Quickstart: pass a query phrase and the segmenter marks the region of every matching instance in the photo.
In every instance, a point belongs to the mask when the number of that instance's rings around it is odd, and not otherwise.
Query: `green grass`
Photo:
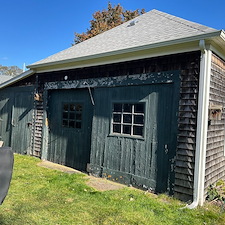
[[[37,166],[37,163],[41,160],[27,156],[15,155],[15,161],[13,177],[8,195],[0,209],[0,224],[19,225],[31,224],[52,225],[63,224],[61,225],[84,224],[139,224],[156,225],[165,224],[190,225],[188,224],[201,225],[211,224],[220,225],[225,224],[225,213],[218,208],[208,205],[194,210],[182,209],[185,205],[177,200],[168,197],[164,195],[157,196],[138,190],[131,188],[124,188],[119,190],[100,192],[93,189],[85,184],[86,176],[79,174],[68,174]]]

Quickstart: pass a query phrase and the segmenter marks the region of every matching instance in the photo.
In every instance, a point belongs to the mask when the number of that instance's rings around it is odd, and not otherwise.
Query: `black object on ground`
[[[11,147],[0,147],[0,204],[2,204],[8,192],[9,187],[12,176],[13,167],[14,161],[13,151],[12,151]]]

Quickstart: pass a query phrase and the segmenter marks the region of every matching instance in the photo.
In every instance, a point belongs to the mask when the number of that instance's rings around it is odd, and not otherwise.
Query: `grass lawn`
[[[188,225],[225,224],[225,213],[220,209],[207,203],[204,207],[193,210],[181,209],[186,205],[178,201],[163,195],[158,196],[128,187],[118,190],[99,192],[85,184],[86,176],[81,174],[69,174],[37,166],[39,159],[27,156],[15,155],[15,161],[13,177],[8,195],[0,209],[0,224],[17,225],[34,224],[49,225],[66,224],[70,225],[77,224],[141,224],[154,225],[167,224]]]

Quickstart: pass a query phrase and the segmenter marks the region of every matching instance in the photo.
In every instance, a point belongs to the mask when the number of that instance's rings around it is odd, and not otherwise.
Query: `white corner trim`
[[[204,201],[204,190],[205,174],[206,152],[207,137],[208,123],[208,117],[209,95],[210,86],[211,64],[211,60],[212,54],[211,50],[207,50],[205,46],[204,40],[199,41],[199,46],[202,53],[201,55],[200,68],[199,86],[198,105],[197,123],[196,142],[195,162],[194,179],[193,201],[192,204],[186,207],[193,209],[199,205],[203,205]]]

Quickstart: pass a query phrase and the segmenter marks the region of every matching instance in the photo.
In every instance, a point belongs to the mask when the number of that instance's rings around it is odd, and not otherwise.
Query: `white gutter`
[[[210,83],[211,61],[212,51],[206,49],[205,42],[204,40],[200,40],[199,45],[201,52],[200,72],[199,85],[198,108],[197,122],[196,143],[195,161],[194,176],[193,202],[186,207],[191,209],[195,208],[199,205],[203,205],[205,199],[204,196],[204,187],[205,175],[206,153],[207,136],[208,124],[208,115],[209,99]]]

